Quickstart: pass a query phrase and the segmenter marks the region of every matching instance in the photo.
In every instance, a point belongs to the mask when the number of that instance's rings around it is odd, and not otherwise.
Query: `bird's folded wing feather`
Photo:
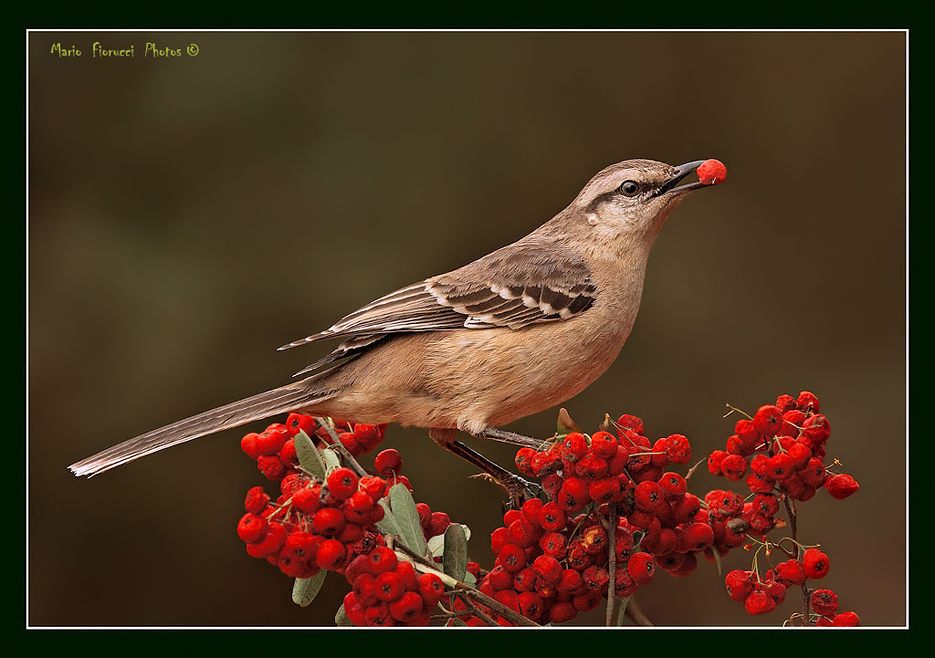
[[[327,338],[344,338],[369,344],[388,334],[463,329],[484,329],[500,327],[519,329],[531,324],[568,319],[585,311],[593,304],[596,290],[589,268],[582,257],[552,245],[520,242],[503,248],[461,268],[400,289],[376,300],[343,318],[328,329],[280,347],[286,349]]]

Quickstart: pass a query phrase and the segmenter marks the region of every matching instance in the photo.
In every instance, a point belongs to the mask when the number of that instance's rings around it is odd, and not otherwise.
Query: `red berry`
[[[321,545],[323,543],[321,538],[305,531],[295,530],[285,537],[282,554],[298,560],[310,562],[315,560]]]
[[[781,412],[785,413],[795,408],[796,406],[796,402],[795,398],[785,394],[778,396],[776,403],[777,408],[779,408]]]
[[[260,455],[270,456],[274,455],[280,451],[288,438],[286,427],[280,424],[272,424],[265,430],[256,437],[256,446]]]
[[[314,435],[316,428],[315,419],[311,416],[294,413],[290,413],[287,418],[286,422],[287,432],[290,436],[294,436],[298,431],[302,431],[310,437]]]
[[[401,595],[399,599],[389,605],[390,613],[394,619],[403,623],[411,621],[422,612],[423,604],[423,599],[417,592],[408,591]]]
[[[768,595],[764,589],[757,589],[750,593],[744,601],[744,606],[747,612],[751,614],[763,614],[772,611],[776,605],[775,601]]]
[[[591,436],[591,452],[597,456],[607,460],[615,456],[617,452],[618,444],[617,438],[608,432],[600,431]]]
[[[854,493],[859,489],[859,484],[852,476],[845,474],[837,474],[827,479],[824,485],[832,497],[840,500],[848,497]]]
[[[662,475],[658,482],[659,485],[663,491],[665,497],[670,500],[680,499],[687,492],[687,484],[684,478],[679,474],[672,472],[667,472]]]
[[[332,536],[341,532],[345,526],[346,520],[344,515],[339,509],[333,508],[322,508],[313,516],[313,526],[316,532],[321,535]]]
[[[754,586],[752,578],[752,572],[748,571],[734,570],[727,574],[725,578],[725,583],[728,594],[735,601],[743,601],[753,592]]]
[[[394,625],[394,621],[389,611],[389,607],[384,603],[374,606],[370,606],[366,608],[364,613],[366,625],[374,627],[385,627]]]
[[[256,460],[260,454],[256,441],[258,434],[251,432],[244,436],[241,441],[241,449],[251,458]]]
[[[393,550],[384,546],[378,546],[371,551],[368,557],[369,562],[367,568],[370,573],[377,575],[395,570],[398,564],[398,560]]]
[[[544,554],[560,560],[564,558],[567,552],[567,544],[565,535],[557,532],[550,532],[542,536],[539,540],[539,546]]]
[[[524,549],[514,544],[505,544],[498,554],[498,560],[501,566],[507,571],[511,573],[515,573],[526,567],[526,553]]]
[[[599,505],[618,499],[621,492],[621,488],[619,480],[616,477],[612,476],[607,478],[592,481],[589,487],[588,492],[590,498]]]
[[[664,492],[657,482],[649,481],[644,481],[637,486],[634,495],[634,501],[638,510],[650,513],[654,511],[664,504],[665,500]]]
[[[384,439],[384,426],[364,424],[355,424],[353,427],[353,434],[363,452],[368,452],[374,449]]]
[[[559,531],[565,528],[567,521],[567,516],[564,510],[555,502],[544,503],[539,513],[539,524],[545,531]]]
[[[254,514],[259,514],[265,510],[270,498],[259,485],[248,490],[245,501],[245,510]]]
[[[448,514],[444,512],[433,512],[431,516],[427,532],[428,536],[430,537],[444,534],[447,529],[451,524],[450,519]]]
[[[292,496],[292,503],[294,507],[303,513],[309,515],[313,515],[320,509],[320,487],[304,487],[294,492]]]
[[[838,597],[832,590],[826,589],[817,589],[812,592],[810,599],[811,605],[815,612],[822,615],[829,616],[835,613],[838,607]]]
[[[817,413],[819,411],[820,407],[818,399],[814,394],[808,391],[801,391],[795,405],[802,411]]]
[[[583,507],[590,501],[587,482],[583,479],[572,476],[565,480],[560,489],[558,499],[559,506],[568,511],[576,511]]]
[[[776,569],[777,576],[781,580],[797,586],[804,584],[807,577],[804,566],[801,561],[794,559],[790,559],[778,565]]]
[[[767,405],[759,408],[752,421],[757,432],[767,437],[774,437],[778,432],[782,423],[782,414],[778,408],[772,405]]]
[[[848,611],[837,614],[832,621],[832,626],[843,627],[855,627],[860,626],[860,619],[856,613]]]
[[[558,584],[562,578],[563,568],[557,559],[553,557],[545,555],[541,555],[535,559],[532,566],[542,580],[549,584]]]
[[[784,480],[792,476],[795,471],[795,461],[786,453],[780,453],[770,458],[766,466],[766,472],[769,477],[775,480]]]
[[[696,172],[701,183],[705,185],[714,185],[723,182],[726,178],[727,173],[726,166],[716,159],[708,159],[699,166]]]
[[[747,468],[747,462],[745,457],[735,454],[731,454],[724,458],[721,464],[721,470],[726,478],[733,481],[739,481],[745,475]]]
[[[572,432],[565,437],[562,450],[562,457],[568,461],[572,462],[576,462],[582,458],[588,452],[588,445],[587,440],[583,434],[576,432]]]
[[[260,455],[257,459],[257,466],[261,473],[270,480],[275,481],[280,480],[285,473],[286,468],[277,455],[272,456]]]
[[[361,477],[358,484],[360,489],[366,492],[374,502],[377,502],[384,494],[386,490],[386,484],[383,478],[371,476]]]
[[[237,533],[242,540],[247,543],[255,543],[261,541],[267,534],[268,528],[266,519],[253,513],[246,513],[240,520],[237,527]]]
[[[618,419],[617,424],[621,431],[630,430],[638,434],[643,434],[645,430],[643,422],[640,418],[629,414],[624,414]]]
[[[533,459],[537,453],[533,448],[525,447],[516,452],[515,463],[520,473],[529,477],[533,477],[535,473],[532,466]]]
[[[374,466],[378,473],[385,478],[389,478],[394,474],[398,474],[402,465],[402,461],[399,452],[391,448],[382,451],[375,456]]]
[[[672,434],[665,439],[665,448],[666,456],[670,462],[684,464],[689,462],[691,458],[691,448],[690,443],[686,436],[679,434]]]
[[[347,499],[342,507],[342,511],[348,520],[358,524],[368,525],[371,518],[374,505],[373,501],[365,491],[356,491]]]
[[[800,473],[803,482],[807,485],[816,487],[820,486],[825,480],[827,476],[822,462],[820,459],[813,457],[807,463]]]
[[[339,500],[343,500],[350,497],[358,489],[358,477],[350,468],[340,467],[331,472],[327,479],[328,489],[332,496]]]
[[[431,607],[438,603],[444,595],[445,588],[443,583],[437,575],[429,573],[425,573],[420,575],[418,579],[419,585],[419,591],[426,605]]]
[[[716,450],[709,455],[707,462],[708,471],[714,475],[718,475],[722,473],[722,467],[724,459],[729,455],[726,451]]]
[[[655,567],[654,559],[647,552],[639,552],[632,555],[629,560],[627,568],[629,574],[636,583],[642,585],[650,582],[653,576]]]
[[[518,595],[517,600],[520,611],[524,616],[534,621],[538,620],[544,611],[545,605],[541,597],[537,594],[533,592],[523,592]]]
[[[328,539],[319,546],[315,559],[316,565],[321,568],[332,570],[336,568],[343,561],[346,554],[345,546],[340,541],[333,539]]]
[[[712,544],[714,537],[714,532],[711,526],[706,523],[693,523],[684,529],[681,538],[681,546],[687,551],[699,551],[703,550]]]
[[[375,587],[375,595],[379,600],[387,602],[396,600],[404,593],[404,586],[402,578],[395,571],[388,571],[379,574],[376,578]]]
[[[802,561],[808,578],[815,579],[823,578],[828,572],[830,565],[827,555],[815,548],[810,548],[805,551]]]
[[[830,424],[824,415],[814,415],[806,419],[803,425],[804,431],[804,435],[817,444],[822,444],[830,437]]]

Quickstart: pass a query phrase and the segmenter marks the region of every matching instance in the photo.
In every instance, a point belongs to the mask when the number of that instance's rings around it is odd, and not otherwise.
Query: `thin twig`
[[[631,598],[628,603],[625,614],[633,623],[639,626],[645,626],[650,627],[654,625],[646,616],[634,598]]]
[[[465,599],[464,602],[474,613],[480,619],[490,626],[496,627],[500,625],[493,619],[477,607],[474,602],[469,599]]]
[[[609,627],[614,625],[613,620],[613,615],[616,598],[615,584],[616,574],[616,529],[617,523],[616,502],[610,502],[609,507],[609,527],[608,534],[609,538],[608,545],[608,569],[609,579],[607,597],[607,603],[605,619],[605,625]]]

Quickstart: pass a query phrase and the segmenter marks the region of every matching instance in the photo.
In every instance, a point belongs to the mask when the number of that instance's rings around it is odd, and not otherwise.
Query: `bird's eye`
[[[639,184],[631,180],[627,180],[620,185],[618,189],[619,193],[625,196],[630,197],[635,196],[639,192],[640,188]]]

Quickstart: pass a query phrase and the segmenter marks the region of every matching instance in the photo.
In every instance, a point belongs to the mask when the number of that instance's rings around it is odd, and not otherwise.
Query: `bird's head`
[[[564,213],[566,218],[572,218],[578,225],[576,233],[600,238],[601,242],[611,240],[618,242],[652,244],[671,212],[690,192],[710,185],[700,181],[684,182],[686,178],[695,172],[706,161],[700,160],[676,166],[654,161],[637,159],[624,161],[607,167],[592,178]]]

